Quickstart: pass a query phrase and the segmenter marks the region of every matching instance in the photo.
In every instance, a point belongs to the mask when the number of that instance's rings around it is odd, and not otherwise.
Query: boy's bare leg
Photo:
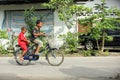
[[[39,45],[36,49],[35,54],[38,54],[41,47]]]
[[[20,59],[23,61],[24,60],[23,57],[27,51],[26,50],[22,51],[22,52],[20,56]]]

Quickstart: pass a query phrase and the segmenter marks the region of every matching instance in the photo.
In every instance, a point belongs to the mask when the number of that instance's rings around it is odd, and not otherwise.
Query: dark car
[[[106,34],[107,32],[108,36],[112,36],[113,40],[111,41],[105,41],[105,46],[104,44],[106,50],[107,49],[111,49],[116,50],[120,50],[120,29],[115,29],[113,30],[106,30]],[[96,40],[91,38],[89,35],[89,34],[85,35],[78,36],[80,37],[78,38],[82,39],[84,40],[80,42],[81,46],[82,44],[86,50],[89,50],[97,48]],[[120,24],[117,24],[117,27],[120,28]],[[101,40],[99,40],[99,44],[101,44]]]

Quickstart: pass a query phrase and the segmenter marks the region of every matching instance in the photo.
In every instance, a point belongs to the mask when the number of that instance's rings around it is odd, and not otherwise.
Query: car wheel
[[[91,41],[86,41],[85,44],[85,50],[93,50],[94,48],[93,42]]]

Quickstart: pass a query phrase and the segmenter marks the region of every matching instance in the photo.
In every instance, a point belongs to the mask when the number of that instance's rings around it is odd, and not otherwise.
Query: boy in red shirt
[[[24,59],[23,58],[28,49],[27,46],[29,42],[29,40],[27,40],[26,36],[25,38],[25,34],[27,30],[25,27],[22,27],[21,30],[21,32],[18,37],[18,43],[19,45],[22,49],[23,50],[20,56],[20,58],[23,62]]]

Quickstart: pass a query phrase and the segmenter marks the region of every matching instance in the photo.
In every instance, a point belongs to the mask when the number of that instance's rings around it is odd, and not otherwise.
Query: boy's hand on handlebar
[[[44,38],[46,35],[44,32],[43,34]]]
[[[45,33],[40,32],[41,35],[44,36],[45,36]]]

